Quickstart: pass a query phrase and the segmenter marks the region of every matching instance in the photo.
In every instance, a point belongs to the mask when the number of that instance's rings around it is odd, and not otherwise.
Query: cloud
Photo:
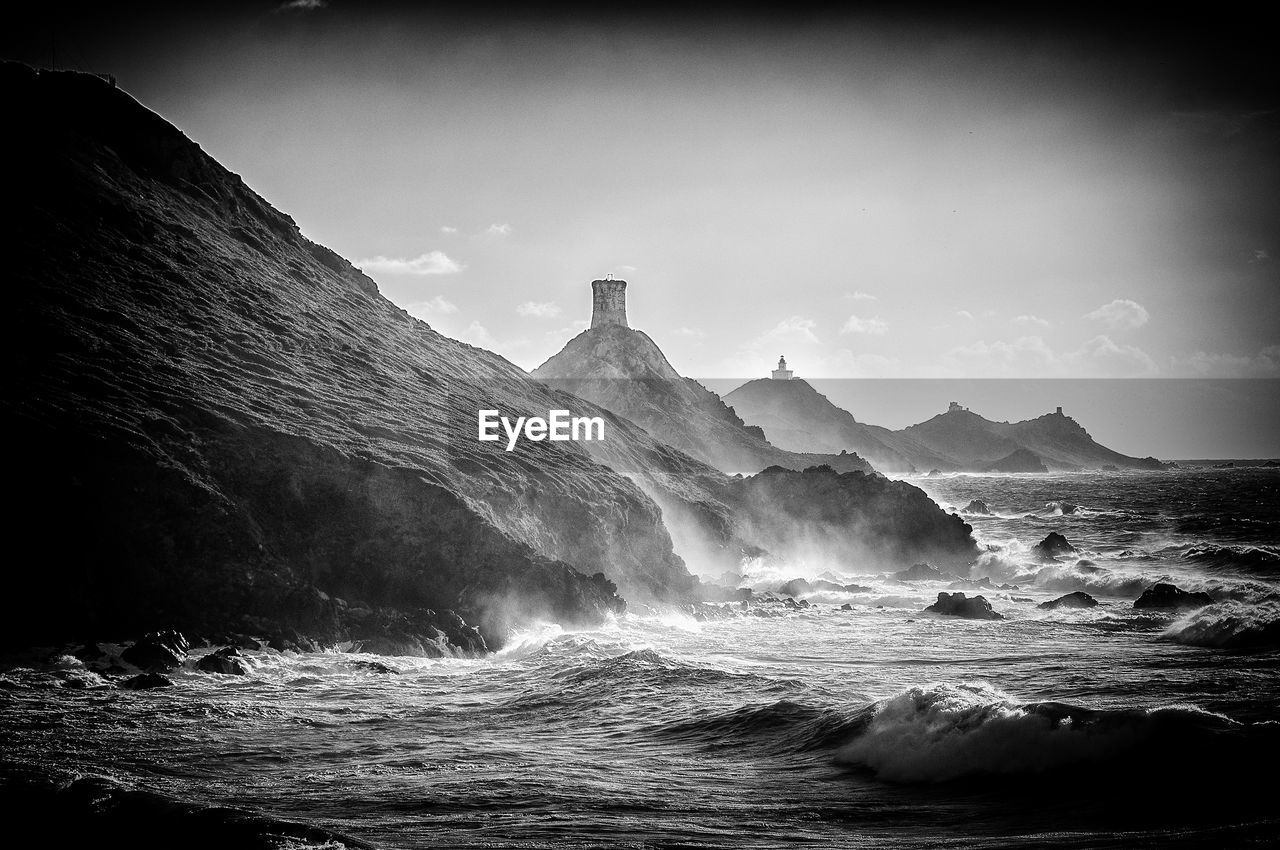
[[[1114,329],[1128,329],[1140,327],[1146,324],[1149,318],[1149,313],[1143,306],[1134,301],[1127,299],[1117,299],[1085,315],[1089,319],[1102,322]]]
[[[1096,336],[1074,351],[1056,353],[1040,336],[1024,336],[1011,341],[979,342],[954,348],[943,356],[944,370],[957,376],[972,377],[1132,377],[1156,374],[1158,370],[1152,358],[1136,346],[1118,344],[1106,336]]]
[[[877,296],[861,291],[856,291],[851,293],[847,293],[843,296],[846,300],[857,301],[876,301],[878,300]]]
[[[450,274],[460,272],[465,267],[450,258],[441,251],[436,250],[411,258],[391,258],[380,255],[375,257],[356,260],[353,264],[367,272],[376,272],[422,276],[440,274]]]
[[[489,226],[486,232],[493,235],[504,236],[509,235],[512,229],[510,225],[505,223],[494,223]]]
[[[475,346],[495,351],[499,345],[498,340],[482,325],[477,321],[472,321],[466,329],[457,335],[457,339]]]
[[[756,338],[755,343],[782,342],[792,341],[810,343],[819,343],[818,337],[813,331],[817,323],[812,319],[795,315],[779,322],[776,326],[760,335]]]
[[[440,231],[445,234],[455,234],[458,232],[458,228],[451,226],[445,225],[440,228]]]
[[[614,267],[621,272],[628,273],[637,271],[637,267],[632,265],[622,265]]]
[[[1175,357],[1171,359],[1171,369],[1176,374],[1195,377],[1252,378],[1280,377],[1280,345],[1270,345],[1261,349],[1256,355],[1246,356],[1198,351],[1184,358]]]
[[[707,338],[707,334],[703,331],[699,329],[686,327],[683,326],[672,332],[675,335],[699,340]]]
[[[888,329],[888,323],[879,317],[867,319],[862,319],[855,315],[850,315],[840,329],[840,334],[856,333],[874,335],[884,335]]]
[[[1064,356],[1064,362],[1068,369],[1104,377],[1134,377],[1155,374],[1158,370],[1154,360],[1141,349],[1132,345],[1117,344],[1106,336],[1097,336],[1085,343],[1082,348]]]
[[[974,320],[974,315],[970,311],[966,310],[957,311],[956,315],[962,318],[969,320]]]
[[[1047,320],[1038,317],[1034,315],[1024,314],[1016,317],[1012,320],[1014,323],[1032,325],[1043,327],[1049,327],[1051,323]]]
[[[327,0],[289,0],[286,2],[282,3],[276,7],[276,10],[282,12],[292,12],[296,11],[300,12],[313,11],[324,8],[328,5]]]
[[[516,311],[519,315],[527,317],[546,318],[551,318],[560,315],[562,308],[557,304],[553,302],[537,302],[529,301],[521,304],[516,307]]]
[[[1254,249],[1254,259],[1250,262],[1261,263],[1271,260],[1268,250],[1264,249]]]
[[[430,299],[409,304],[405,308],[412,316],[426,320],[427,315],[446,315],[458,312],[458,307],[442,296],[438,295]]]

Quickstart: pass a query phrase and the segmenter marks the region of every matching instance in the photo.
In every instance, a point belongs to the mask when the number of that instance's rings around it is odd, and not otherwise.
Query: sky
[[[627,280],[630,324],[651,334],[681,373],[709,379],[764,376],[782,353],[799,375],[812,378],[1063,378],[1280,377],[1280,93],[1272,40],[1244,5],[1215,4],[1181,18],[1166,10],[1159,21],[1115,5],[1105,18],[975,12],[833,12],[801,4],[776,13],[599,10],[442,12],[432,5],[302,0],[284,3],[59,6],[0,34],[0,55],[47,66],[55,43],[60,66],[114,73],[122,87],[176,125],[320,242],[364,268],[389,298],[448,335],[492,349],[529,370],[553,354],[590,319],[590,280],[610,274]]]

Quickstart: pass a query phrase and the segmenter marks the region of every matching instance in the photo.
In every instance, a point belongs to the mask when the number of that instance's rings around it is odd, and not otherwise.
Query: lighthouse
[[[772,380],[791,380],[793,376],[793,371],[788,369],[784,356],[780,356],[777,367],[771,374]]]

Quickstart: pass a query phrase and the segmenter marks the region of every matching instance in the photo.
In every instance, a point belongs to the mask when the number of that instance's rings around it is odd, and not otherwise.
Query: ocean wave
[[[1181,555],[1184,559],[1198,563],[1213,566],[1237,567],[1251,569],[1280,569],[1280,552],[1265,547],[1241,545],[1231,546],[1205,546],[1192,546]]]
[[[1145,710],[1091,710],[1058,703],[1022,703],[985,683],[939,683],[910,689],[875,705],[865,731],[837,751],[838,762],[870,768],[881,779],[903,783],[942,782],[969,776],[1029,774],[1124,760],[1156,755],[1213,756],[1226,742],[1224,738],[1245,728],[1243,724],[1192,706],[1171,706]]]
[[[1233,601],[1208,606],[1179,619],[1168,627],[1163,635],[1167,639],[1187,645],[1220,648],[1256,648],[1280,646],[1280,603],[1272,601],[1254,605]]]
[[[694,719],[667,723],[653,730],[654,735],[661,738],[702,744],[710,747],[733,746],[755,746],[787,753],[806,752],[831,749],[865,726],[865,718],[851,717],[832,709],[807,705],[784,699],[771,704],[744,707],[727,712]]]

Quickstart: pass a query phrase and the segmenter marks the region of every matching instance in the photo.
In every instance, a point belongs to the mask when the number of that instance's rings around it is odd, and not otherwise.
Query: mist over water
[[[855,591],[815,590],[806,610],[760,605],[757,613],[701,621],[684,612],[635,609],[596,630],[571,632],[549,623],[529,628],[491,658],[430,660],[333,653],[250,652],[251,677],[177,672],[173,690],[134,693],[112,689],[74,658],[8,669],[0,679],[0,725],[7,768],[68,777],[98,775],[181,800],[235,806],[330,828],[380,846],[904,846],[1041,844],[1091,846],[1234,844],[1276,836],[1276,813],[1249,765],[1275,763],[1280,664],[1274,625],[1280,592],[1280,472],[1240,469],[1139,473],[920,477],[911,480],[949,510],[983,499],[991,515],[965,514],[986,553],[966,580],[907,582],[826,563],[788,574],[774,565],[746,575],[763,592],[792,577],[856,585]],[[1217,603],[1191,615],[1133,609],[1133,599],[1158,579],[1212,594]],[[982,593],[1006,620],[971,621],[920,614],[940,590]],[[1029,549],[1052,530],[1063,534],[1080,552],[1054,563],[1037,562]],[[1036,605],[1072,590],[1086,590],[1099,600],[1095,609],[1045,611]]]

